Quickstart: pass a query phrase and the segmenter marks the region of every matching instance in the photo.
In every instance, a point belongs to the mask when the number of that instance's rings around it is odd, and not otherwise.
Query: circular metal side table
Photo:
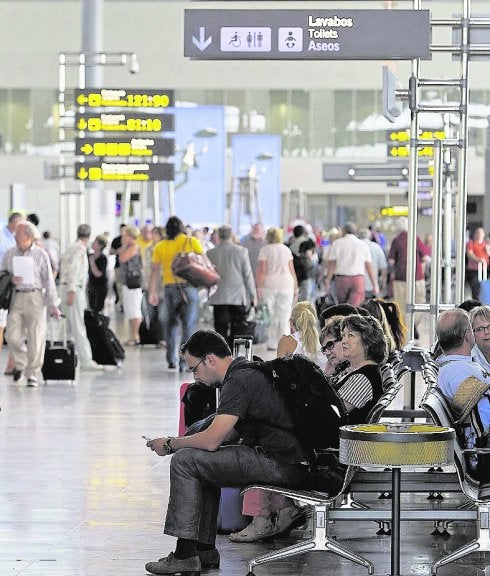
[[[384,468],[392,467],[392,505],[391,518],[392,526],[391,549],[391,576],[400,576],[400,506],[401,470],[424,466],[441,466],[454,463],[454,445],[455,431],[451,428],[427,424],[407,423],[378,423],[374,424],[348,425],[340,428],[340,448],[339,459],[343,464]]]

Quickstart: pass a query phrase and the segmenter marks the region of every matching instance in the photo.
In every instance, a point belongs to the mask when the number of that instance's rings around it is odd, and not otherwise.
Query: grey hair
[[[35,225],[29,221],[24,221],[18,224],[18,226],[24,226],[25,231],[26,235],[36,241],[41,239],[41,235],[39,231]]]
[[[438,318],[436,326],[436,334],[439,344],[444,352],[461,347],[464,341],[465,335],[467,330],[471,330],[471,325],[469,316],[467,312],[461,309],[456,309],[445,311]]]
[[[232,227],[226,224],[219,227],[218,231],[218,235],[221,240],[229,240],[232,236],[233,232]]]
[[[77,238],[79,239],[83,239],[90,238],[91,233],[91,229],[90,225],[86,224],[80,224],[77,229]]]

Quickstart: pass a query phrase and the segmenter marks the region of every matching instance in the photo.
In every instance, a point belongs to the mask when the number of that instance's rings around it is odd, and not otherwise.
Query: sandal
[[[129,339],[131,340],[127,340],[124,344],[125,346],[132,347],[140,345],[140,341],[139,340],[135,340]]]

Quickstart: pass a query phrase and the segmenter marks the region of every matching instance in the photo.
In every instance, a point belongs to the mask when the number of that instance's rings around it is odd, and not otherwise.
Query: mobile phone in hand
[[[151,441],[151,438],[148,437],[144,435],[141,435],[142,438],[147,441]]]

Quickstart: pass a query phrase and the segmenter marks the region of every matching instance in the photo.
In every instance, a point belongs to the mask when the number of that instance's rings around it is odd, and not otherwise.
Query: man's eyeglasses
[[[200,365],[200,364],[204,362],[206,358],[204,357],[194,366],[193,367],[189,366],[188,367],[190,371],[194,374],[195,374],[197,370]]]
[[[326,350],[331,351],[334,347],[336,343],[340,341],[341,340],[330,340],[321,346],[321,350],[323,354]]]
[[[480,326],[476,328],[473,329],[473,332],[476,333],[483,333],[490,332],[490,324],[488,324],[486,325]]]

